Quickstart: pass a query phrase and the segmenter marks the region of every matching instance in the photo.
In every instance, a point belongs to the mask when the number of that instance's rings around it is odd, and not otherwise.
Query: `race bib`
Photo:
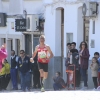
[[[46,58],[47,57],[45,51],[41,51],[39,54],[39,57],[42,58]]]

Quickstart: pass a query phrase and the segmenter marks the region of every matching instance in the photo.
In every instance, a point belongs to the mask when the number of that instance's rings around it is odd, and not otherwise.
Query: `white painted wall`
[[[6,34],[8,31],[8,34],[22,34],[22,32],[15,32],[15,19],[13,18],[7,18],[7,23],[9,24],[5,27],[0,27],[0,34]],[[11,22],[14,22],[14,29],[11,28]]]
[[[56,15],[55,14],[56,20],[55,22],[56,24],[56,28],[55,39],[56,43],[55,41],[55,56],[61,56],[61,10],[60,9],[56,9],[56,13],[55,11]]]
[[[76,43],[77,39],[77,5],[66,5],[65,14],[65,19],[64,23],[65,21],[64,25],[65,29],[64,27],[64,36],[65,34],[64,39],[64,44],[65,42],[64,47],[64,57],[66,57],[66,40],[67,42],[66,37],[66,33],[73,33],[73,41],[75,41]],[[72,12],[72,13],[71,14],[71,12]]]
[[[5,13],[9,14],[9,1],[7,0],[6,1],[2,1],[2,11]]]
[[[44,33],[46,37],[46,43],[49,44],[49,45],[51,48],[55,56],[55,43],[56,41],[55,42],[56,35],[55,34],[56,30],[56,26],[54,25],[56,25],[55,20],[56,20],[55,13],[56,13],[55,9],[53,15],[51,12],[51,7],[50,6],[46,8],[45,15],[45,24]]]
[[[29,14],[40,14],[44,12],[44,8],[42,0],[26,0],[28,1],[24,1],[24,8],[27,12]]]
[[[0,1],[0,12],[2,12],[2,4],[1,0]]]
[[[65,8],[64,9],[64,14],[65,12],[64,18],[65,16],[64,25],[64,57],[66,57],[66,41],[67,41],[66,37],[66,33],[73,33],[73,41],[77,43],[77,47],[79,50],[79,45],[80,43],[83,39],[83,26],[82,22],[83,24],[81,9],[78,10],[79,5],[80,7],[79,3],[78,5],[74,4],[76,5],[65,4],[67,5],[61,4],[60,5],[60,6],[55,4],[55,9],[54,7],[52,11],[52,7],[48,6],[46,8],[45,15],[46,13],[45,19],[46,17],[45,28],[45,33],[47,41],[48,43],[49,41],[49,45],[53,45],[51,46],[53,50],[55,56],[60,56],[61,54],[61,41],[60,43],[61,39],[61,31],[60,24],[61,26],[60,17],[60,10],[56,10],[56,8],[61,7]],[[55,36],[54,41],[52,38],[52,43],[50,37],[52,36]],[[48,36],[48,40],[47,38]],[[72,12],[74,13],[71,13]],[[81,20],[78,20],[79,19]],[[51,34],[48,34],[49,33]]]
[[[76,10],[78,10],[77,17],[77,42],[76,40],[77,44],[77,49],[79,50],[80,43],[83,41],[83,20],[82,15],[83,17],[82,12],[82,7],[80,7]]]
[[[23,14],[23,0],[9,0],[9,13],[10,15],[19,14]]]

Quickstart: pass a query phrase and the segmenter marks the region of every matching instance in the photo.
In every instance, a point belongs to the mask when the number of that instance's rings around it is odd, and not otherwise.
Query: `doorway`
[[[58,69],[62,74],[63,76],[63,67],[64,63],[63,65],[64,55],[64,9],[62,7],[58,7],[56,10],[56,23],[55,21],[56,25],[56,34],[55,32],[56,35],[55,42],[56,40],[55,45],[55,52],[56,50],[55,54],[56,58],[56,63],[58,63],[58,65],[55,65],[60,67],[57,67],[57,71]]]

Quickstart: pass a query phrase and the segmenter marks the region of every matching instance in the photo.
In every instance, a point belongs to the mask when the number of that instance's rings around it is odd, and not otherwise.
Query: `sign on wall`
[[[15,19],[15,31],[17,32],[21,31],[20,32],[26,31],[26,19]]]
[[[5,27],[6,25],[6,14],[4,13],[0,13],[0,27]]]

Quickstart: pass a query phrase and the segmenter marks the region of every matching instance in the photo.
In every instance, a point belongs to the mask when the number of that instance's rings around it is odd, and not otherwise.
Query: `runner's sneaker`
[[[41,92],[45,92],[45,90],[43,86],[41,89]]]

